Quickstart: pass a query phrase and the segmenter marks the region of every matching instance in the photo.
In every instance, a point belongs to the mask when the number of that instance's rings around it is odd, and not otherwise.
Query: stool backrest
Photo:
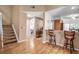
[[[48,35],[53,36],[54,34],[54,30],[49,29],[48,31]]]
[[[75,31],[64,31],[64,35],[65,39],[68,39],[73,40],[75,35]]]

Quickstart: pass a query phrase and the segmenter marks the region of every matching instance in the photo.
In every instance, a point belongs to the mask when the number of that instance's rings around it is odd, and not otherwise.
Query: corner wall
[[[3,17],[3,25],[10,25],[11,23],[11,6],[5,5],[0,5],[0,12],[2,13]]]

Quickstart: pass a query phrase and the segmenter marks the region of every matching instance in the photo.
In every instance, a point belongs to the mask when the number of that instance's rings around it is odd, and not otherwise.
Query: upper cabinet
[[[54,30],[61,30],[63,25],[64,24],[62,24],[60,19],[56,19],[55,21],[54,19]]]

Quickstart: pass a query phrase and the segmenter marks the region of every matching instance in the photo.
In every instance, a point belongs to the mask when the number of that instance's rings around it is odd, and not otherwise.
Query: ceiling
[[[52,16],[56,17],[65,16],[73,14],[79,14],[79,6],[77,5],[69,5],[71,6],[66,5],[68,6],[63,6],[59,8],[57,8],[53,10],[48,11]]]
[[[39,17],[43,18],[43,12],[26,12],[28,17]]]

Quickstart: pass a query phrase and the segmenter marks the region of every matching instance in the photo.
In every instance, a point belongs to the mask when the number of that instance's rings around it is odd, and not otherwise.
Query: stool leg
[[[73,45],[73,41],[70,41],[70,53],[72,53]]]
[[[68,40],[65,40],[64,47],[67,49]]]
[[[74,52],[74,45],[72,40],[72,46]]]
[[[54,35],[54,40],[56,46],[56,39]]]
[[[52,44],[52,37],[50,35],[49,43]]]

